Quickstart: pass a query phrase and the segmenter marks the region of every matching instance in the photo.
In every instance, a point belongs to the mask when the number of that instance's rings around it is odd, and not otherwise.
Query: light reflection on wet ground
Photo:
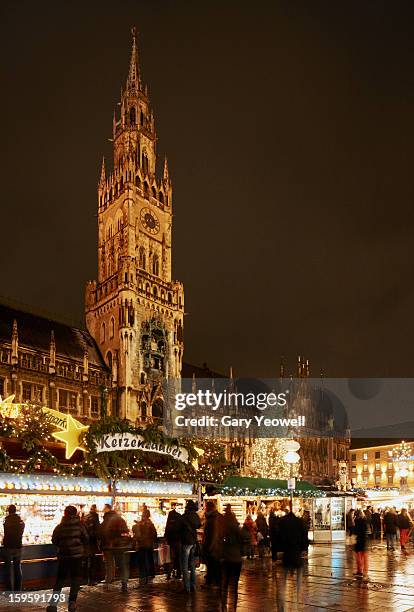
[[[284,612],[289,612],[306,610],[311,612],[332,610],[346,612],[368,611],[373,612],[407,612],[414,609],[414,548],[407,557],[398,552],[387,552],[383,544],[373,545],[369,555],[370,567],[368,583],[352,577],[355,570],[352,547],[339,543],[334,545],[318,545],[311,547],[305,567],[302,589],[298,602],[296,596],[296,584],[293,577],[288,577]],[[217,590],[201,590],[189,596],[182,592],[182,583],[177,581],[166,582],[165,577],[160,575],[148,586],[138,586],[136,580],[130,580],[130,592],[126,596],[120,593],[119,583],[112,584],[109,592],[103,591],[102,585],[83,588],[78,599],[79,612],[166,612],[215,612],[220,610],[219,594]],[[277,610],[278,584],[282,575],[282,566],[266,558],[262,560],[245,561],[239,586],[239,599],[237,609],[241,612],[264,612]],[[1,610],[18,612],[37,611],[45,608],[32,606],[24,607],[1,605]],[[202,584],[204,574],[197,572],[199,584]],[[58,611],[67,609],[64,605]]]

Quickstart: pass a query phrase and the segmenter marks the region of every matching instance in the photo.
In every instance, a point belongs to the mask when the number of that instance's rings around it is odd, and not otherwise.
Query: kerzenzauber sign
[[[189,462],[188,452],[185,448],[177,446],[152,442],[146,442],[142,436],[127,432],[126,433],[106,434],[102,435],[97,441],[97,452],[109,452],[118,450],[137,450],[156,453],[170,456],[177,460],[184,462]]]

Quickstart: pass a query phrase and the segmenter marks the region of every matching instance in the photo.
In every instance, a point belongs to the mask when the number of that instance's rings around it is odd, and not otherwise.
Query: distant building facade
[[[393,450],[398,448],[401,441],[397,439],[393,440],[382,439],[372,440],[365,440],[353,439],[350,451],[349,476],[354,486],[364,488],[377,488],[400,487],[402,484],[401,479],[404,478],[404,486],[414,490],[414,455],[410,459],[403,462],[406,471],[402,473],[402,462],[398,461],[398,457]],[[414,450],[414,443],[412,447]]]

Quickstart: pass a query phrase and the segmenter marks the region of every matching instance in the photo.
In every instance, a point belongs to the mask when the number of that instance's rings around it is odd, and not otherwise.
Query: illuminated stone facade
[[[135,35],[133,31],[133,44],[126,87],[121,93],[120,116],[113,119],[113,169],[108,176],[103,160],[98,190],[98,280],[88,282],[86,290],[86,322],[88,330],[95,339],[112,373],[114,392],[114,412],[134,422],[160,419],[163,414],[163,397],[160,383],[165,378],[179,378],[181,374],[183,346],[184,291],[181,283],[173,280],[171,274],[172,252],[172,185],[166,159],[161,179],[156,176],[156,136],[154,118],[148,97],[147,88],[142,86]]]

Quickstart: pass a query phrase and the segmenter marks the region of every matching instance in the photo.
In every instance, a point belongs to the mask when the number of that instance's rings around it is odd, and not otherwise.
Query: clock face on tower
[[[143,208],[140,213],[140,220],[142,225],[150,234],[155,235],[159,232],[160,226],[159,220],[153,212],[148,208]]]

